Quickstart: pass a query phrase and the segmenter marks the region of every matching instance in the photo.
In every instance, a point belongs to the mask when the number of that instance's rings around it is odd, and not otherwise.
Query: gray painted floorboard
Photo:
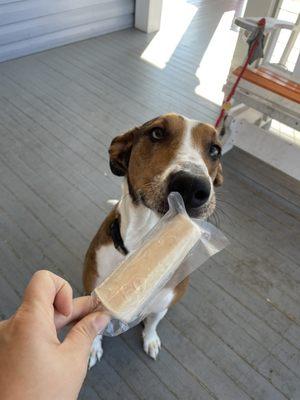
[[[18,306],[23,290],[35,269],[47,268],[69,280],[78,296],[82,291],[81,278],[82,262],[87,246],[110,207],[106,201],[120,195],[120,181],[109,172],[107,148],[114,135],[165,112],[175,111],[206,122],[213,122],[219,108],[195,94],[194,89],[199,84],[195,72],[217,25],[223,13],[239,7],[239,0],[195,0],[198,11],[165,69],[161,70],[141,60],[140,56],[153,37],[134,30],[122,31],[9,62],[0,64],[0,318],[7,318]],[[231,243],[228,248],[208,261],[192,275],[191,286],[185,298],[171,310],[159,328],[163,346],[158,360],[154,362],[146,356],[141,347],[141,326],[137,327],[118,338],[105,338],[103,360],[89,372],[80,399],[130,400],[145,399],[261,400],[300,399],[300,270],[299,266],[300,212],[300,183],[236,148],[223,158],[225,185],[217,191],[218,207],[213,221],[226,233]]]

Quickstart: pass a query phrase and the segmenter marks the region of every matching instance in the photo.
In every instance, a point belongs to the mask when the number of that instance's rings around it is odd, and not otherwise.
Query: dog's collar
[[[129,253],[123,241],[120,230],[120,222],[118,218],[117,218],[111,223],[110,228],[110,232],[114,245],[115,248],[124,255],[126,255]]]

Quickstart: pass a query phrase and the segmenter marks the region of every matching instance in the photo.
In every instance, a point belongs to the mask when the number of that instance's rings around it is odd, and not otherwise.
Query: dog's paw
[[[143,346],[144,350],[149,356],[155,360],[156,360],[157,357],[159,353],[161,346],[161,342],[159,337],[156,332],[157,331],[147,332],[143,331]]]
[[[88,364],[88,368],[91,369],[97,362],[101,360],[103,354],[102,341],[102,336],[99,335],[94,339],[91,350]]]

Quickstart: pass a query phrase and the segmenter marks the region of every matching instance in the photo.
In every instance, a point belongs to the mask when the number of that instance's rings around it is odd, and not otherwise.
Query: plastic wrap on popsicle
[[[211,256],[225,247],[228,242],[224,235],[215,227],[202,220],[191,219],[186,212],[182,198],[178,193],[170,193],[169,198],[169,211],[162,217],[154,228],[150,231],[133,252],[129,254],[103,282],[95,289],[93,293],[102,308],[114,318],[104,334],[114,336],[125,331],[139,322],[146,317],[156,296],[164,287],[173,288]]]

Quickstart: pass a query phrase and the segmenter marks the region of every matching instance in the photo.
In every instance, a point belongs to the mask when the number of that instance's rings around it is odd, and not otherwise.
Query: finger
[[[98,333],[103,331],[110,320],[110,316],[100,312],[96,312],[88,315],[76,324],[71,330],[63,342],[63,346],[71,351],[81,355],[87,360],[89,356],[90,350],[92,344],[94,339]]]
[[[73,305],[73,292],[71,287],[69,283],[65,281],[56,294],[54,301],[54,303],[55,311],[67,317],[71,314]]]
[[[64,312],[69,312],[70,304],[63,305],[65,299],[68,298],[67,303],[71,302],[70,301],[69,297],[70,295],[69,289],[65,289],[69,284],[62,278],[56,275],[49,271],[45,270],[40,270],[34,274],[25,291],[23,303],[31,307],[35,306],[37,304],[43,307],[44,310],[51,311],[53,312],[53,306],[55,302],[56,295],[61,291],[63,292],[59,295],[58,304],[57,303],[58,308]]]
[[[54,318],[55,325],[57,329],[59,329],[63,327],[69,323],[73,321],[75,321],[84,317],[88,314],[94,311],[96,306],[93,297],[89,296],[83,296],[85,297],[80,297],[73,300],[72,308],[72,312],[67,316],[62,315],[57,313],[55,313]]]

